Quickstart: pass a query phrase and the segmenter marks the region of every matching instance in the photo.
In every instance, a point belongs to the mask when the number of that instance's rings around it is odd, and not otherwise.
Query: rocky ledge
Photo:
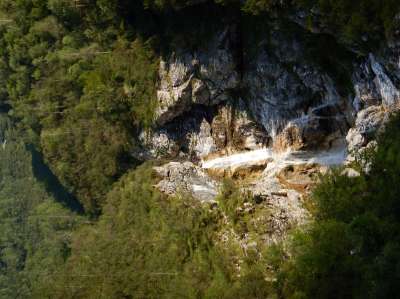
[[[143,132],[140,138],[141,148],[135,155],[141,159],[160,158],[176,161],[154,168],[160,177],[157,188],[167,194],[189,194],[203,202],[214,202],[223,177],[233,178],[244,192],[249,192],[257,203],[270,207],[271,212],[265,220],[282,233],[294,225],[306,221],[308,215],[303,203],[319,172],[323,172],[333,165],[341,165],[353,161],[364,148],[373,147],[376,134],[381,130],[392,112],[398,110],[400,101],[400,48],[398,43],[390,42],[374,52],[362,57],[336,42],[332,32],[328,39],[323,30],[315,30],[311,33],[300,25],[289,31],[277,21],[272,21],[262,38],[258,39],[253,49],[239,48],[241,35],[238,28],[228,25],[200,49],[191,52],[178,50],[161,59],[159,73],[161,82],[158,93],[159,106],[156,112],[156,126],[149,132]],[[317,53],[309,46],[327,41],[343,60],[331,61],[336,57],[328,53]],[[347,175],[357,175],[353,169],[347,168],[343,173]],[[331,67],[325,66],[327,60]]]

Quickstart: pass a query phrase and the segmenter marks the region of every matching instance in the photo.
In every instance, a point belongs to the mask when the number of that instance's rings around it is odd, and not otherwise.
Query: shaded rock
[[[305,150],[328,149],[340,142],[348,128],[346,117],[340,114],[340,111],[337,106],[327,104],[311,109],[308,114],[298,119],[290,121],[274,139],[274,148],[276,151],[295,150]]]
[[[234,113],[235,111],[233,122],[232,142],[231,145],[234,149],[239,151],[246,150],[255,150],[260,149],[266,146],[270,143],[270,137],[263,127],[261,126],[253,120],[243,102],[240,100],[237,104]]]
[[[348,132],[346,138],[348,145],[348,151],[351,153],[355,153],[368,144],[375,136],[378,130],[381,129],[384,124],[388,119],[389,114],[385,110],[383,106],[379,105],[380,106],[371,106],[367,108],[362,110],[357,114],[357,118],[355,124]]]
[[[355,87],[356,95],[353,106],[354,105],[356,113],[356,119],[354,125],[348,132],[346,137],[349,153],[348,160],[352,161],[357,157],[361,158],[362,154],[369,148],[374,147],[376,135],[383,129],[391,113],[398,110],[400,106],[400,94],[399,85],[400,63],[400,44],[392,43],[392,45],[382,51],[379,60],[374,54],[370,53],[364,62],[356,70],[353,76],[353,83]],[[390,74],[384,65],[391,68]],[[398,62],[393,63],[394,60]]]
[[[360,64],[353,74],[352,80],[354,88],[355,93],[355,97],[353,102],[353,106],[356,112],[366,108],[373,105],[379,105],[381,102],[381,97],[377,89],[374,78],[375,78],[375,74],[371,67],[371,62],[367,59],[366,61]]]
[[[143,155],[153,158],[175,158],[178,156],[184,156],[188,159],[198,160],[205,155],[208,155],[217,150],[215,143],[212,137],[210,121],[215,113],[214,109],[207,107],[196,105],[190,112],[186,112],[172,121],[168,123],[161,128],[155,129],[150,132],[142,133],[140,137],[140,142],[142,146]]]
[[[232,125],[232,106],[226,106],[220,108],[217,113],[214,117],[211,124],[212,128],[212,136],[218,149],[221,150],[228,146],[229,140],[231,139]]]
[[[389,76],[386,73],[384,69],[380,63],[378,63],[373,54],[369,54],[369,58],[371,65],[371,67],[375,75],[374,82],[382,100],[383,105],[387,107],[393,106],[397,104],[400,100],[400,92],[393,83]]]
[[[280,152],[282,152],[288,150],[288,149],[293,150],[299,150],[303,148],[304,146],[303,136],[302,135],[301,128],[291,123],[289,123],[277,136],[274,141],[273,147],[275,151]]]
[[[157,93],[158,105],[156,112],[156,120],[157,124],[162,125],[172,120],[186,111],[191,109],[192,104],[211,105],[215,105],[230,98],[229,97],[228,91],[235,88],[239,85],[239,76],[236,70],[236,62],[234,58],[234,52],[232,45],[235,33],[233,28],[227,28],[222,32],[218,32],[205,48],[194,53],[183,51],[174,53],[169,57],[161,59],[159,72],[160,82],[160,87]]]
[[[202,81],[198,79],[193,79],[192,84],[192,102],[196,104],[208,105],[210,97],[210,93],[205,83]]]
[[[381,104],[388,108],[398,105],[400,98],[400,92],[394,83],[393,76],[389,76],[385,68],[376,58],[371,52],[365,61],[360,64],[355,71],[352,79],[356,95],[354,101],[354,108],[359,111],[373,105],[379,105]],[[392,59],[392,57],[387,57],[386,59],[382,58],[380,59],[386,61]],[[398,60],[400,58],[400,54],[397,57]],[[398,66],[399,70],[400,66]]]
[[[269,143],[269,137],[266,131],[255,122],[250,116],[246,106],[242,100],[238,100],[233,104],[230,102],[218,109],[218,113],[214,118],[212,122],[212,131],[213,137],[219,150],[221,150],[227,147],[231,150],[236,151],[261,149]]]
[[[238,101],[234,106],[231,101],[219,106],[213,107],[198,105],[193,106],[189,112],[185,112],[180,116],[176,118],[159,129],[155,129],[151,132],[142,133],[140,139],[142,146],[143,156],[157,158],[174,158],[178,156],[185,156],[189,159],[196,161],[200,160],[218,153],[229,151],[236,151],[261,148],[267,144],[269,139],[264,129],[256,124],[250,117],[242,101]]]
[[[204,118],[200,126],[200,131],[196,132],[189,133],[189,152],[194,154],[197,158],[201,159],[209,155],[217,150],[217,146],[215,142],[211,133],[211,126]]]
[[[347,128],[347,106],[339,93],[337,86],[331,77],[306,56],[307,50],[303,35],[295,33],[285,33],[278,25],[278,29],[269,33],[269,40],[262,42],[257,56],[249,61],[249,66],[244,75],[243,84],[248,88],[250,108],[257,122],[263,125],[269,135],[273,138],[277,148],[283,149],[289,147],[297,148],[318,146],[321,142],[325,142],[325,138],[332,134],[344,135]],[[277,137],[286,127],[287,129],[282,136]]]

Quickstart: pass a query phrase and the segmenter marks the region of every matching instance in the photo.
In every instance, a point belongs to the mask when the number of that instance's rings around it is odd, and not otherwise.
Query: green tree
[[[384,133],[379,136],[377,149],[370,159],[371,168],[367,173],[363,172],[359,177],[350,178],[337,171],[324,177],[314,191],[313,196],[315,221],[306,230],[295,233],[289,252],[291,257],[282,263],[278,276],[278,288],[285,298],[395,298],[399,290],[398,285],[400,258],[398,253],[400,224],[399,212],[400,206],[399,196],[400,192],[399,186],[400,148],[399,140],[400,116],[396,115],[388,125]]]
[[[0,275],[0,298],[40,298],[41,291],[39,285],[45,285],[63,264],[69,253],[70,233],[82,218],[71,212],[65,207],[55,201],[47,192],[44,186],[35,177],[32,166],[32,155],[26,148],[25,144],[15,139],[20,139],[20,132],[14,129],[10,121],[0,114],[0,128],[2,139],[7,141],[0,148]]]

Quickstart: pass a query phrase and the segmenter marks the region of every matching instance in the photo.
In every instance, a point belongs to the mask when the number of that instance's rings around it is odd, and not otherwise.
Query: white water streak
[[[313,164],[318,164],[327,166],[340,165],[344,163],[347,153],[345,147],[339,147],[328,151],[310,152],[302,152],[298,151],[292,152],[288,151],[283,153],[275,153],[270,149],[268,148],[240,153],[217,158],[205,161],[203,161],[202,166],[205,169],[225,169],[250,166],[266,161],[270,160],[265,171],[269,174],[273,175],[278,171],[283,168],[290,165]]]

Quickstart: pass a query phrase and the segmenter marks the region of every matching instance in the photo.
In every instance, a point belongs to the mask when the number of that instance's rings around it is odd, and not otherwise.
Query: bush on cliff
[[[348,177],[337,171],[324,177],[313,193],[312,199],[315,209],[314,213],[315,221],[305,230],[294,235],[290,252],[291,258],[282,264],[278,277],[278,288],[284,298],[396,298],[399,291],[398,279],[400,278],[400,179],[400,116],[396,115],[388,125],[384,133],[379,137],[377,150],[371,159],[371,170],[367,173],[363,173],[358,177]]]

